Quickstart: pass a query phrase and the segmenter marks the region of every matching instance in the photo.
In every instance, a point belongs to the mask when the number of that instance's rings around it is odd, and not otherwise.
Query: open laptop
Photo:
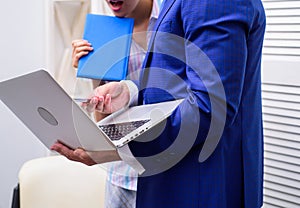
[[[80,104],[72,99],[59,85],[47,71],[43,69],[39,70],[14,78],[0,82],[0,99],[37,137],[45,146],[49,148],[58,140],[72,148],[81,147],[90,151],[111,150],[121,147],[131,141],[143,136],[145,132],[162,123],[176,108],[180,104],[182,100],[178,100],[139,106],[123,109],[110,115],[96,124],[86,112],[81,108]]]

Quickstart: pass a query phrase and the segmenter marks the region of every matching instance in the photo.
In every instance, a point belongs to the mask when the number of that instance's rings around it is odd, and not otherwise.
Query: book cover
[[[128,69],[128,63],[130,52],[134,22],[133,18],[122,18],[111,16],[92,14],[87,14],[83,37],[83,38],[91,43],[94,50],[87,55],[80,58],[78,65],[77,77],[97,79],[109,81],[114,81],[123,80],[126,78]]]

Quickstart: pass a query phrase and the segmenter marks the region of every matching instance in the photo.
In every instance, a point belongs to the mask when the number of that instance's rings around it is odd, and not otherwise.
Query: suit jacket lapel
[[[156,23],[152,31],[152,34],[149,43],[148,47],[148,51],[145,57],[145,58],[141,72],[140,77],[140,84],[144,83],[145,85],[145,79],[147,76],[147,72],[145,72],[146,67],[148,67],[148,63],[151,58],[151,57],[148,56],[152,54],[150,53],[153,52],[153,42],[157,33],[158,29],[159,26],[169,10],[175,1],[176,0],[164,0],[163,4]]]
[[[152,32],[151,38],[149,42],[148,49],[148,51],[152,49],[153,41],[155,37],[158,30],[158,28],[160,25],[162,21],[171,7],[175,1],[176,0],[164,0],[162,4],[163,7],[162,7],[160,12],[156,23],[153,29],[153,34]]]

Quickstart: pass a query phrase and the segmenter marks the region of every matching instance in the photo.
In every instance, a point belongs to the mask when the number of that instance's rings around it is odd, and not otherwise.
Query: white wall
[[[44,7],[45,1],[37,0],[11,0],[7,1],[1,0],[0,13],[0,23],[1,27],[0,38],[0,81],[31,71],[41,67],[45,67],[45,9]],[[0,103],[0,165],[1,169],[0,186],[0,208],[6,208],[11,207],[12,192],[18,181],[18,172],[23,163],[28,160],[46,155],[47,150],[44,147],[30,131],[26,129],[23,125],[7,108],[1,101]]]

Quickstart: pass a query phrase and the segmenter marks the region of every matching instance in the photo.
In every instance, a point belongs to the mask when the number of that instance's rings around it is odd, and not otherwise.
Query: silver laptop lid
[[[0,98],[8,107],[40,140],[44,145],[50,148],[55,141],[59,140],[72,148],[82,147],[87,150],[93,151],[100,150],[111,150],[116,148],[111,141],[107,139],[105,135],[100,131],[98,127],[81,108],[56,82],[46,70],[41,69],[31,73],[7,80],[0,83]]]

